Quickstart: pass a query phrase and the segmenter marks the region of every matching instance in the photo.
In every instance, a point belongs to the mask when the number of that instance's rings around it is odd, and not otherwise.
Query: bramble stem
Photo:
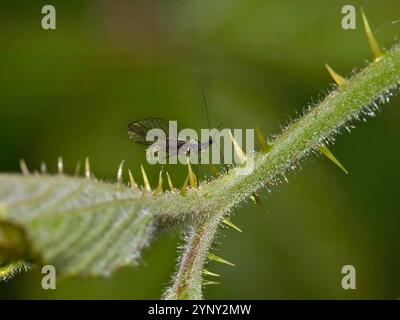
[[[334,136],[352,121],[372,116],[380,104],[388,100],[400,83],[400,46],[396,45],[379,58],[371,63],[364,69],[347,80],[345,84],[329,94],[322,102],[311,109],[303,116],[287,128],[274,140],[273,147],[268,153],[260,153],[256,155],[254,170],[249,176],[237,175],[237,167],[227,174],[201,186],[199,190],[190,190],[185,198],[168,207],[160,207],[164,216],[182,218],[182,212],[193,213],[198,213],[201,219],[197,227],[189,236],[173,283],[166,293],[166,298],[175,298],[198,299],[202,297],[201,273],[205,261],[205,257],[211,246],[212,240],[223,217],[233,208],[263,187],[268,184],[273,185],[276,179],[283,175],[287,171],[296,167],[301,159],[311,152],[317,150],[323,144],[333,141]],[[209,214],[205,217],[201,215],[205,212]]]

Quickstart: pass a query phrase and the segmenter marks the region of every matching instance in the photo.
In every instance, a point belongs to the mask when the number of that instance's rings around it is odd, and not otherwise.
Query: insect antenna
[[[207,120],[207,124],[209,129],[211,128],[211,124],[209,115],[208,106],[206,98],[204,84],[202,87],[202,93],[203,101],[205,109]]]
[[[211,123],[209,115],[207,100],[206,98],[204,84],[202,87],[202,95],[205,109],[206,113],[208,128],[211,129]],[[223,165],[227,173],[229,170],[229,168],[227,164],[225,164],[224,158],[220,148],[218,144],[214,139],[217,132],[216,131],[210,141],[211,141],[212,144],[215,141],[219,150]],[[219,123],[216,129],[219,130],[222,125],[222,121],[221,123]]]

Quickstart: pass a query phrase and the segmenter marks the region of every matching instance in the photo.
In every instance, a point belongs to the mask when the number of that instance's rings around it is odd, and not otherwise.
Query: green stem
[[[282,176],[286,171],[296,168],[299,163],[307,154],[318,149],[324,143],[331,142],[336,135],[353,120],[367,117],[379,104],[388,100],[400,82],[400,46],[396,45],[379,59],[371,63],[364,69],[350,78],[345,85],[332,92],[319,104],[311,109],[303,116],[287,128],[274,140],[273,147],[268,153],[256,153],[254,161],[254,169],[250,175],[238,175],[238,168],[234,168],[228,173],[207,183],[202,184],[198,189],[192,189],[187,192],[186,196],[180,197],[175,194],[168,193],[155,199],[150,204],[161,220],[182,220],[195,217],[202,218],[205,212],[228,212],[263,187],[275,184],[275,179]]]
[[[207,260],[207,256],[221,220],[223,214],[214,214],[204,221],[192,226],[186,237],[186,244],[180,257],[179,269],[177,271],[173,285],[168,289],[164,295],[164,298],[168,300],[175,299],[193,299],[197,300],[203,298],[202,292],[203,270]]]
[[[291,125],[274,140],[273,148],[270,152],[256,154],[254,170],[250,175],[237,175],[237,168],[232,170],[227,174],[201,186],[199,190],[191,190],[187,195],[172,206],[163,207],[162,202],[157,204],[163,219],[176,217],[182,220],[182,212],[193,213],[192,217],[197,215],[201,218],[197,225],[188,238],[176,275],[171,286],[166,293],[166,298],[175,299],[201,299],[202,273],[205,259],[222,218],[238,205],[267,184],[273,185],[276,179],[285,174],[285,172],[296,167],[301,159],[311,152],[317,150],[323,144],[333,141],[333,137],[353,120],[357,120],[372,115],[379,103],[386,102],[400,83],[400,46],[396,45],[381,57],[368,65],[365,69],[351,77],[345,84],[329,94],[321,103],[309,110],[306,114]],[[208,212],[208,216],[204,217],[204,212]]]

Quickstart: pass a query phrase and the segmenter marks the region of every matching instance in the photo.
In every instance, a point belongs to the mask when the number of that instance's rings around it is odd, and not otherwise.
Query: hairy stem
[[[347,127],[351,121],[362,119],[373,115],[380,103],[386,102],[400,83],[400,46],[396,45],[382,56],[371,63],[364,69],[350,78],[346,83],[331,93],[319,104],[312,108],[303,116],[282,132],[274,141],[272,150],[267,153],[256,154],[254,170],[250,175],[237,175],[237,168],[220,178],[203,185],[200,189],[188,193],[184,201],[176,204],[183,207],[179,211],[174,205],[175,212],[208,212],[208,216],[203,218],[187,239],[177,272],[172,284],[165,294],[166,298],[184,299],[198,299],[202,297],[202,271],[206,256],[212,244],[212,240],[221,221],[222,217],[241,202],[247,199],[261,188],[268,184],[273,185],[278,177],[282,175],[287,171],[296,167],[301,159],[311,152],[318,149],[321,145],[333,141],[334,136],[338,134],[343,127]],[[175,213],[164,208],[164,214],[175,215]]]
[[[164,295],[164,299],[203,299],[202,291],[203,271],[207,260],[207,256],[221,220],[223,214],[215,214],[206,219],[193,226],[192,226],[186,237],[186,243],[180,258],[179,268],[175,277],[176,280]]]

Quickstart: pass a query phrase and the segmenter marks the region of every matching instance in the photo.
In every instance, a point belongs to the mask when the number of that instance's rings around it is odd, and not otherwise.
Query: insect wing
[[[163,119],[157,118],[145,118],[129,123],[128,128],[128,135],[131,140],[137,143],[145,145],[151,145],[155,141],[150,141],[146,140],[149,131],[153,129],[161,129],[164,133],[167,139],[169,132],[169,122]]]

